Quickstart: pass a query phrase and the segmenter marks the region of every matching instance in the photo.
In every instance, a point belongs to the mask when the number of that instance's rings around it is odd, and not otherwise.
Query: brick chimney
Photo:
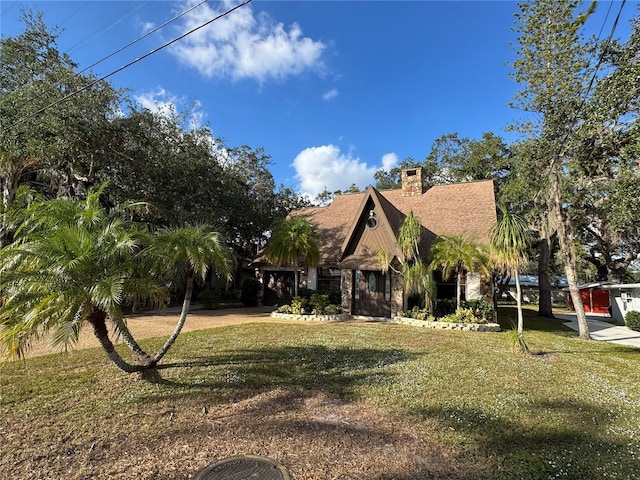
[[[413,196],[419,196],[424,193],[424,189],[422,179],[422,172],[421,167],[414,167],[416,168],[404,169],[401,172],[401,178],[403,197]]]

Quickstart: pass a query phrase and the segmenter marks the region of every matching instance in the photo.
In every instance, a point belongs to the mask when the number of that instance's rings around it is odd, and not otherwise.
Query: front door
[[[357,270],[354,276],[354,314],[359,315],[382,317],[390,317],[390,277],[379,271],[361,271]]]

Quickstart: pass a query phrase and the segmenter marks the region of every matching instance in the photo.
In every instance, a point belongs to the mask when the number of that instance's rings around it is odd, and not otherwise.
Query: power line
[[[81,70],[81,71],[75,73],[72,78],[76,78],[80,76],[85,72],[128,48],[180,18],[207,2],[209,0],[202,0],[202,1],[157,27],[151,30],[142,36],[132,41],[120,48]],[[34,101],[40,98],[47,93],[55,91],[55,88],[49,86],[40,93],[25,102],[25,105],[29,105]],[[21,120],[15,123],[20,123]]]
[[[589,94],[597,77],[599,69],[603,61],[609,45],[612,39],[622,13],[626,0],[622,0],[620,8],[612,26],[611,30],[606,40],[605,45],[600,54],[595,68],[583,97],[578,107],[575,111],[572,119],[559,145],[560,151],[558,154],[557,158],[561,157],[562,150],[565,145],[568,138],[576,123],[577,123],[579,114],[588,100]],[[550,168],[552,168],[556,161],[556,157],[551,159]]]
[[[246,0],[241,3],[229,9],[206,22],[179,36],[124,65],[101,77],[91,82],[83,87],[68,94],[56,101],[26,116],[10,125],[9,128],[12,128],[37,115],[51,108],[82,92],[87,90],[100,82],[152,55],[175,43],[198,30],[220,19],[251,2],[253,0]]]
[[[78,76],[88,70],[119,53],[130,47],[152,34],[158,31],[173,22],[184,16],[208,1],[209,0],[202,0],[201,2],[195,5],[183,12],[153,29],[148,32],[135,40],[134,40],[108,55],[90,65],[82,70],[75,75]]]
[[[97,39],[132,15],[133,13],[142,8],[151,1],[149,0],[143,2],[139,2],[135,5],[126,8],[114,18],[87,37],[79,40],[68,49],[66,53],[70,54],[72,52],[83,47],[90,42]]]

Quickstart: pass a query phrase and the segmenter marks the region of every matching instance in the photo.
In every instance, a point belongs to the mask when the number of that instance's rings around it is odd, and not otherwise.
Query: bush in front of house
[[[441,317],[452,314],[456,311],[456,299],[437,299],[435,302],[435,313],[436,317]]]
[[[290,304],[283,305],[277,308],[277,312],[282,313],[298,315],[336,315],[341,313],[341,307],[338,305],[329,303],[329,294],[313,293],[309,299],[301,296],[294,297]]]
[[[493,308],[487,301],[481,300],[473,300],[462,302],[462,307],[447,315],[442,315],[437,318],[430,314],[426,309],[415,306],[410,310],[403,312],[402,316],[408,318],[427,321],[436,321],[454,323],[465,323],[484,324],[493,322]]]
[[[484,323],[488,323],[493,321],[493,305],[487,301],[483,299],[474,299],[472,300],[467,300],[462,302],[462,308],[466,309],[470,309],[476,317],[481,319],[485,321]]]
[[[640,311],[628,311],[625,316],[625,325],[630,329],[636,331],[640,331]]]
[[[467,308],[459,308],[451,315],[445,316],[438,320],[442,322],[459,323],[467,323],[482,324],[489,323],[489,321],[476,314],[473,309]]]
[[[325,294],[315,293],[310,296],[309,304],[311,308],[311,313],[316,315],[320,315],[325,314],[325,310],[329,303],[329,296]]]
[[[298,315],[305,314],[308,303],[307,299],[302,297],[294,297],[290,304],[291,309],[291,313]]]
[[[320,294],[323,295],[327,295],[329,300],[329,304],[340,305],[341,301],[341,292],[339,289],[321,290],[314,290],[307,287],[301,286],[299,289],[298,296],[311,300],[311,296]]]
[[[403,312],[403,317],[409,318],[426,321],[436,321],[436,318],[434,316],[429,314],[427,310],[423,308],[419,308],[418,306],[414,306],[414,307],[407,311]]]
[[[210,310],[218,309],[220,305],[220,294],[215,289],[208,285],[208,286],[199,293],[198,297],[198,301],[202,304],[205,309]]]

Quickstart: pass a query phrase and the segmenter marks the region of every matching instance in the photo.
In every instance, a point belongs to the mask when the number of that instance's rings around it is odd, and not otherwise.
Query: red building
[[[610,284],[609,282],[599,282],[597,283],[585,284],[579,286],[581,299],[583,304],[585,313],[607,315],[611,315],[611,304],[609,291],[602,288]],[[568,292],[567,293],[567,303],[569,307],[573,309],[573,303]]]

